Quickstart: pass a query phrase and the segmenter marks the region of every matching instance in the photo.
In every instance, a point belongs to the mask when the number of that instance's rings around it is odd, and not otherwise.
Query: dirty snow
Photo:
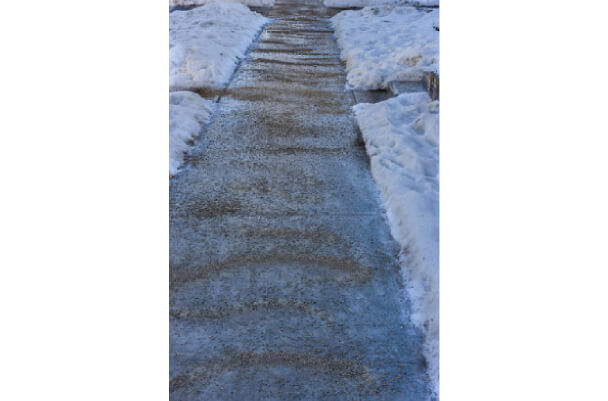
[[[392,234],[402,246],[401,262],[408,293],[412,302],[412,322],[425,332],[425,355],[429,363],[429,373],[438,394],[439,358],[438,342],[439,338],[439,202],[438,198],[439,186],[439,102],[430,100],[426,92],[404,93],[391,99],[375,104],[357,104],[354,109],[371,161],[372,174],[381,191],[391,227]]]
[[[228,2],[230,1],[240,3],[252,7],[269,7],[274,6],[275,0],[220,0]],[[204,5],[218,0],[169,0],[170,6],[181,6],[183,7]]]
[[[439,6],[439,0],[324,0],[323,4],[327,7],[339,8],[362,7],[374,6],[389,5],[404,5],[408,4],[410,5],[433,6]]]
[[[233,2],[222,2],[216,1],[187,11],[175,11],[170,13],[170,90],[207,87],[221,87],[228,82],[240,58],[244,56],[249,46],[268,19],[250,10],[244,5]]]
[[[184,155],[190,147],[188,142],[194,139],[201,132],[203,125],[208,122],[214,106],[214,102],[201,97],[196,93],[185,91],[173,92],[169,94],[169,119],[170,123],[169,130],[170,176],[175,175],[183,163]]]
[[[385,89],[390,81],[415,81],[423,79],[425,73],[433,71],[438,73],[439,63],[439,33],[435,28],[439,23],[439,9],[421,10],[407,6],[385,7],[367,7],[360,10],[343,11],[332,18],[332,22],[341,52],[341,57],[346,63],[348,84],[352,87],[362,89]]]

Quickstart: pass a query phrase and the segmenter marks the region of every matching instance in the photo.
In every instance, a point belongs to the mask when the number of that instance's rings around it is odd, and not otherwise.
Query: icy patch
[[[439,156],[439,102],[430,100],[426,92],[409,93],[375,104],[359,104],[353,107],[366,145],[366,150],[370,157],[372,174],[382,194],[394,238],[400,243],[402,250],[402,270],[412,304],[412,322],[425,332],[425,353],[429,366],[428,370],[435,390],[438,395],[439,359],[439,202],[438,198],[439,184],[438,160]]]
[[[339,8],[362,7],[376,6],[389,5],[410,5],[433,6],[439,6],[439,0],[324,0],[323,4],[327,7]]]
[[[229,1],[240,3],[252,7],[271,7],[275,4],[275,0],[223,0],[221,1],[231,2]],[[180,6],[184,7],[205,5],[215,0],[169,0],[170,6]]]
[[[360,89],[385,89],[390,81],[415,81],[424,79],[424,74],[432,71],[438,73],[439,59],[439,32],[434,28],[439,26],[439,10],[419,10],[413,7],[384,7],[365,8],[361,10],[341,12],[331,19],[341,51],[341,58],[346,61],[347,77],[350,86]]]
[[[388,5],[402,5],[406,3],[406,0],[324,0],[323,2],[324,6],[328,7],[339,8],[362,7],[366,7]]]
[[[240,58],[244,56],[249,46],[263,25],[270,20],[250,10],[245,6],[234,2],[223,2],[215,1],[200,7],[185,11],[175,11],[170,13],[170,90],[207,87],[221,87],[228,82]]]
[[[169,136],[170,176],[175,175],[183,163],[184,156],[190,148],[190,142],[201,132],[203,125],[208,122],[214,106],[214,102],[203,98],[195,93],[186,91],[174,92],[169,94]]]

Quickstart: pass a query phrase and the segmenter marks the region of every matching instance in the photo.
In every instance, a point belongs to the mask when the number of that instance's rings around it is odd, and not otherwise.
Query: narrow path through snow
[[[351,96],[344,91],[345,75],[329,22],[330,12],[317,0],[279,0],[267,14],[276,22],[265,27],[259,41],[222,94],[214,118],[200,144],[194,148],[183,171],[170,182],[170,221],[171,399],[175,401],[200,400],[424,400],[429,396],[421,332],[409,322],[410,310],[399,269],[398,244],[392,239],[363,147],[357,145],[357,131],[351,111]]]

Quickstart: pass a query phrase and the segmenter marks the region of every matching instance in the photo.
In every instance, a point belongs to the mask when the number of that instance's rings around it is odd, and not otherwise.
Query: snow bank
[[[346,61],[348,83],[353,87],[363,89],[385,89],[390,81],[407,81],[422,80],[426,72],[434,71],[438,74],[439,56],[439,33],[433,26],[438,26],[439,13],[438,9],[422,10],[407,6],[403,7],[383,7],[365,8],[361,10],[341,12],[331,19],[341,51],[341,58]]]
[[[410,5],[433,6],[439,6],[439,0],[324,0],[323,4],[327,7],[339,8],[362,7],[376,6],[389,5]]]
[[[265,23],[270,20],[250,10],[244,5],[233,2],[212,2],[203,6],[185,11],[170,12],[170,90],[206,87],[221,87],[228,82],[236,66],[239,59],[243,57],[250,44]]]
[[[193,140],[201,131],[204,124],[208,122],[214,105],[213,101],[205,99],[195,93],[186,91],[174,92],[169,94],[169,122],[170,120],[169,132],[170,176],[175,175],[183,163],[184,155],[190,147],[189,142]]]
[[[222,0],[225,1],[231,1],[236,2],[252,7],[271,7],[275,4],[275,0]],[[215,0],[169,0],[170,6],[180,6],[184,7],[205,5]]]
[[[438,395],[439,357],[438,341],[439,337],[439,203],[438,199],[439,183],[438,159],[439,155],[439,102],[431,100],[425,92],[409,93],[375,104],[357,104],[354,109],[371,161],[372,174],[382,194],[394,238],[400,243],[402,250],[402,270],[412,304],[412,322],[423,330],[426,336],[425,355],[429,363],[429,373]]]

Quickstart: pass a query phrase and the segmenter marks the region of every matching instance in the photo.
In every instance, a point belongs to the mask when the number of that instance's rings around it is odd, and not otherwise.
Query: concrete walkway
[[[350,110],[352,99],[344,90],[345,74],[328,19],[331,13],[315,0],[279,0],[273,9],[265,13],[276,22],[267,26],[222,96],[213,121],[182,172],[170,182],[170,388],[172,401],[337,400],[424,400],[428,395],[421,333],[411,325],[397,258],[398,245],[392,240],[363,146],[357,145],[357,131]]]

